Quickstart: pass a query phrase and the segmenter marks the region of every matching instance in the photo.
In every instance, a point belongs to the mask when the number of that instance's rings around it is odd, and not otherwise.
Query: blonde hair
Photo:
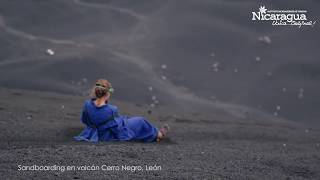
[[[111,84],[108,80],[104,79],[98,79],[93,87],[91,91],[91,97],[94,98],[101,98],[108,94],[110,91],[111,88],[112,90],[112,86]]]

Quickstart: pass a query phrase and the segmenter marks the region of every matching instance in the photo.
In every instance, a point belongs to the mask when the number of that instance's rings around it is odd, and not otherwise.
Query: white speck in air
[[[267,44],[271,44],[272,42],[271,38],[268,36],[261,36],[257,39],[261,42]]]
[[[286,144],[284,142],[283,147],[286,147]]]
[[[51,49],[47,49],[46,52],[48,55],[52,56],[56,53]]]
[[[217,62],[214,62],[212,66],[214,71],[217,72],[219,71],[220,63],[216,61]]]
[[[302,88],[299,89],[298,98],[300,99],[304,98],[304,89]]]
[[[215,68],[218,68],[220,64],[219,62],[214,62],[212,66]]]
[[[161,67],[163,69],[167,69],[167,65],[166,64],[162,64]]]
[[[153,102],[154,101],[158,98],[157,97],[153,95],[152,98]]]

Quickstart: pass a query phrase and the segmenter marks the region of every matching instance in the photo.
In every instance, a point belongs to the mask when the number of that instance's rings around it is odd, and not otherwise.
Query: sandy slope
[[[167,105],[176,103],[178,108],[185,103],[194,104],[193,108],[198,108],[203,102],[213,98],[219,101],[249,106],[272,114],[277,111],[278,115],[289,119],[314,125],[319,125],[319,77],[320,67],[318,62],[319,54],[319,26],[298,28],[292,27],[272,27],[269,23],[251,22],[251,11],[257,11],[260,5],[265,5],[269,9],[307,9],[310,20],[316,20],[319,16],[319,1],[311,1],[287,0],[279,2],[264,1],[260,2],[253,1],[185,0],[166,1],[162,0],[143,0],[134,3],[130,1],[70,0],[34,1],[4,0],[0,2],[0,86],[28,89],[46,90],[74,94],[84,94],[91,84],[83,82],[84,77],[89,83],[102,76],[111,80],[122,99],[142,103],[150,103],[150,95],[146,92],[149,85],[153,87],[162,104]],[[257,40],[261,36],[271,37],[271,44],[262,43]],[[55,50],[55,56],[49,56],[45,53],[48,48]],[[213,67],[214,63],[219,63],[219,71],[215,72]],[[167,69],[161,69],[161,64],[167,64]],[[303,98],[298,97],[303,90]],[[197,104],[194,99],[202,99]],[[276,110],[278,106],[282,107],[280,111]],[[262,61],[256,62],[257,56]]]
[[[0,175],[9,179],[24,179],[28,178],[37,179],[106,179],[157,179],[161,178],[168,179],[286,179],[318,179],[320,175],[320,154],[319,129],[306,129],[299,125],[279,120],[264,121],[254,118],[241,119],[226,113],[217,114],[208,118],[198,114],[191,114],[187,112],[182,112],[174,114],[168,108],[157,108],[150,116],[146,113],[149,107],[115,100],[112,102],[119,107],[122,114],[146,116],[153,123],[157,125],[168,123],[173,130],[168,139],[160,143],[151,143],[147,144],[136,142],[108,142],[95,144],[74,142],[71,137],[75,135],[83,128],[79,120],[79,115],[84,97],[60,95],[60,94],[31,91],[0,89],[0,116]],[[52,165],[69,166],[92,165],[101,166],[105,164],[112,166],[133,165],[156,165],[161,166],[161,171],[67,171],[63,172],[57,171],[36,172],[32,171],[18,171],[18,165]]]
[[[94,178],[123,179],[220,179],[319,179],[320,150],[319,137],[320,93],[319,38],[319,23],[313,28],[272,27],[269,23],[253,23],[250,19],[251,11],[257,11],[260,5],[264,5],[269,9],[306,9],[311,20],[319,20],[319,2],[310,0],[261,1],[183,0],[142,0],[135,2],[127,0],[52,0],[48,1],[26,0],[0,0],[0,175],[9,179],[90,179]],[[122,114],[145,116],[156,125],[167,123],[174,129],[169,139],[159,144],[127,143],[118,142],[93,144],[73,142],[72,137],[83,129],[78,116],[85,97],[94,80],[101,77],[108,78],[116,89],[114,104],[118,105]],[[18,164],[25,165],[119,165],[161,165],[162,171],[137,172],[115,171],[25,172],[17,171]],[[148,115],[153,95],[160,102]],[[271,37],[271,44],[262,43],[257,39],[262,36]],[[56,53],[52,56],[45,52],[50,48]],[[273,117],[274,111],[279,116]]]

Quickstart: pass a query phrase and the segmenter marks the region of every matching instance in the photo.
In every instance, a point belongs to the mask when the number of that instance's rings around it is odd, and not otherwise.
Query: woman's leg
[[[156,140],[157,139],[159,130],[144,118],[142,117],[132,117],[125,120],[125,124],[128,130],[129,129],[134,135],[133,140],[141,140],[147,142],[151,142]]]

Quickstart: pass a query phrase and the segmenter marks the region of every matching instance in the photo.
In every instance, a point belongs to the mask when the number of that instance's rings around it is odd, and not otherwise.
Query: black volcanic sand
[[[0,0],[0,91],[0,175],[6,179],[191,179],[320,179],[319,126],[320,107],[319,22],[313,27],[274,27],[268,22],[251,22],[251,13],[263,5],[269,10],[296,9],[308,11],[308,20],[319,21],[319,1],[285,0],[281,1],[191,0],[142,0],[135,2],[128,0],[52,0],[48,1],[28,0]],[[122,114],[144,116],[157,125],[169,124],[172,129],[169,138],[160,143],[120,142],[107,142],[95,144],[75,142],[71,139],[83,129],[79,117],[83,102],[92,84],[98,78],[108,78],[116,89],[112,102],[119,107]],[[162,167],[162,171],[69,171],[65,172],[53,171],[46,172],[18,171],[18,165],[99,165],[158,165]],[[153,95],[160,102],[148,115]],[[264,43],[258,40],[262,35],[271,38],[271,43]],[[46,53],[47,49],[53,49],[54,55]],[[216,72],[214,64],[219,64]],[[4,89],[15,88],[20,90]]]
[[[83,127],[79,119],[82,104],[86,97],[63,95],[53,93],[5,89],[1,88],[0,93],[0,164],[0,175],[6,179],[143,179],[278,179],[320,179],[320,133],[319,129],[305,128],[304,126],[277,119],[267,121],[253,118],[240,119],[227,113],[218,113],[214,116],[205,117],[200,114],[191,114],[187,112],[173,113],[174,109],[162,107],[155,108],[151,114],[147,114],[148,106],[115,100],[111,102],[120,108],[121,114],[146,116],[153,124],[160,125],[166,123],[170,125],[172,130],[168,138],[160,143],[122,142],[102,142],[97,144],[73,141],[72,137],[80,132]],[[105,164],[117,166],[128,165],[157,165],[162,167],[160,171],[71,171],[18,171],[18,165],[90,165],[100,166]]]

